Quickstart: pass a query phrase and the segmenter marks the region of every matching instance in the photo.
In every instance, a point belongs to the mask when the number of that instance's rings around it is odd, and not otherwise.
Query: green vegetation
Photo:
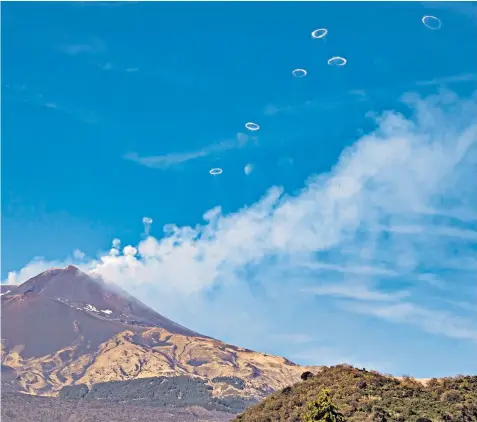
[[[7,393],[2,390],[0,412],[0,421],[5,422],[123,422],[129,421],[140,422],[229,422],[232,415],[224,412],[210,411],[194,407],[188,407],[176,408],[172,407],[162,408],[148,405],[142,401],[135,401],[129,404],[106,399],[98,400],[64,400],[54,397],[46,397],[17,393]]]
[[[65,400],[83,400],[91,401],[106,400],[124,403],[161,407],[177,407],[200,406],[208,410],[215,410],[233,413],[238,413],[244,410],[257,401],[252,399],[234,395],[225,396],[220,398],[212,396],[212,387],[206,384],[203,380],[186,376],[177,376],[173,377],[165,377],[143,378],[124,381],[113,381],[94,384],[89,388],[83,384],[63,387],[59,393],[59,398]],[[217,377],[220,382],[238,383],[237,379],[230,377]]]
[[[372,371],[360,370],[347,365],[339,365],[333,367],[325,368],[319,373],[293,386],[274,393],[262,402],[250,408],[236,418],[234,422],[291,422],[316,421],[322,415],[321,411],[327,406],[342,413],[344,419],[320,419],[323,420],[345,420],[349,422],[468,422],[477,421],[477,376],[459,376],[452,378],[432,379],[425,385],[409,377],[405,377],[401,380]]]
[[[304,422],[322,421],[325,422],[340,422],[344,421],[343,415],[338,411],[336,407],[333,403],[330,396],[330,390],[325,388],[321,390],[316,401],[308,403],[308,412],[305,413],[303,419]]]

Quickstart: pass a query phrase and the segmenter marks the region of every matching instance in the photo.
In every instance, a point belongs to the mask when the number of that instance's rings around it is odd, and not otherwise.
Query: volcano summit
[[[18,286],[9,286],[3,289],[1,299],[2,327],[2,386],[4,391],[53,396],[69,395],[73,390],[89,391],[106,382],[124,390],[124,385],[143,379],[158,380],[160,385],[170,378],[180,377],[180,383],[199,383],[202,387],[193,394],[202,396],[210,409],[215,400],[221,399],[221,410],[228,407],[222,403],[240,403],[227,410],[239,411],[270,393],[299,380],[301,374],[308,368],[299,366],[284,358],[267,355],[227,344],[185,328],[164,317],[116,286],[105,283],[102,279],[88,275],[73,266],[62,269],[52,269],[44,272]],[[164,405],[180,403],[183,391],[179,388],[171,399],[161,399]]]

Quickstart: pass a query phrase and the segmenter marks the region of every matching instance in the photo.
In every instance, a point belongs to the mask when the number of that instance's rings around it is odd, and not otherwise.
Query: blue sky
[[[49,267],[74,263],[118,283],[161,313],[189,327],[225,341],[310,364],[351,363],[400,375],[437,376],[476,372],[476,228],[477,194],[471,182],[476,170],[476,3],[115,3],[30,3],[2,3],[2,280],[19,282]],[[420,20],[425,15],[437,16],[443,24],[437,31],[426,28]],[[345,67],[327,66],[327,60],[336,55],[348,59]],[[311,32],[321,27],[329,31],[323,39],[312,39]],[[252,133],[243,126],[249,121],[259,123],[261,129]],[[293,78],[293,69],[306,68],[306,78]],[[223,168],[221,176],[210,176],[210,168]],[[153,219],[152,227],[143,227],[143,216]]]

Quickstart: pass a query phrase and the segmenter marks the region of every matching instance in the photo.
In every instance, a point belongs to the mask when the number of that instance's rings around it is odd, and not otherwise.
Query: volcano
[[[177,324],[159,314],[123,290],[117,285],[105,283],[99,276],[90,276],[71,265],[63,269],[53,269],[46,271],[16,287],[10,286],[12,290],[3,296],[20,295],[30,293],[35,293],[45,299],[54,300],[70,307],[106,318],[111,321],[117,321],[128,324],[151,327],[161,327],[172,333],[179,333],[185,335],[201,336],[200,335]]]
[[[35,276],[17,287],[9,286],[2,295],[2,338],[6,339],[4,346],[7,351],[18,345],[22,345],[22,356],[29,358],[45,355],[75,343],[86,349],[94,348],[116,334],[129,329],[135,332],[143,331],[147,327],[163,328],[171,333],[200,337],[200,335],[173,322],[159,314],[116,286],[106,284],[101,278],[91,277],[72,265],[62,269],[52,269]]]
[[[79,388],[75,395],[100,385],[108,385],[107,390],[113,389],[124,398],[124,391],[137,388],[141,379],[149,379],[162,385],[166,379],[177,377],[178,381],[171,381],[178,397],[169,398],[163,403],[177,405],[193,384],[198,391],[193,393],[209,407],[219,399],[223,409],[226,398],[235,411],[298,380],[303,371],[317,368],[301,367],[281,357],[271,356],[228,344],[195,332],[164,317],[115,285],[104,282],[101,278],[89,275],[72,266],[48,270],[17,286],[3,286],[1,299],[2,334],[2,388],[6,391],[42,395],[57,396],[65,388]],[[118,383],[131,383],[128,387],[118,387]]]

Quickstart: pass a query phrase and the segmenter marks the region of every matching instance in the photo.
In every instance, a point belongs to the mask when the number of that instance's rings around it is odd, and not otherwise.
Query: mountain
[[[283,390],[272,394],[260,403],[248,409],[232,422],[301,422],[308,409],[308,404],[316,401],[320,392],[325,388],[329,389],[332,401],[348,422],[431,422],[446,421],[450,422],[477,421],[477,376],[461,376],[419,381],[409,377],[397,378],[380,374],[375,371],[354,368],[348,365],[339,365],[323,369],[316,375]]]
[[[75,307],[79,310],[86,310],[100,315],[110,320],[114,320],[132,324],[161,327],[172,333],[197,336],[200,335],[179,325],[162,316],[115,285],[106,283],[99,277],[94,278],[86,274],[75,267],[70,265],[64,269],[52,269],[44,272],[22,284],[9,295],[16,294],[36,293],[45,298],[54,299],[71,307]]]
[[[72,266],[61,269],[52,269],[44,272],[18,286],[3,288],[1,299],[2,334],[2,391],[7,392],[19,392],[38,395],[90,398],[102,398],[128,400],[123,391],[130,391],[148,401],[158,401],[149,395],[157,383],[157,396],[163,396],[163,383],[170,378],[175,396],[167,399],[164,405],[198,404],[211,410],[216,409],[238,412],[271,393],[299,380],[301,374],[306,370],[318,371],[320,369],[301,367],[284,358],[272,356],[237,347],[197,333],[167,319],[116,286],[105,283],[102,279],[88,275]],[[149,379],[150,387],[138,381]],[[99,390],[108,396],[98,396]]]

